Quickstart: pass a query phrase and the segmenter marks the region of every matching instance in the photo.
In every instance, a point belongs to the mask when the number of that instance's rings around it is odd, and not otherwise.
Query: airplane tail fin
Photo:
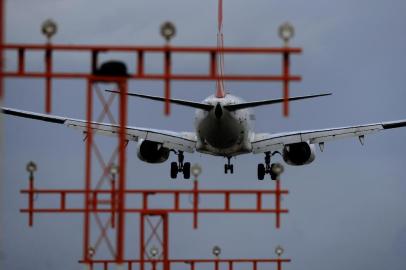
[[[224,88],[225,87],[221,84],[220,83],[217,87],[215,96],[218,98],[224,98],[226,95]]]

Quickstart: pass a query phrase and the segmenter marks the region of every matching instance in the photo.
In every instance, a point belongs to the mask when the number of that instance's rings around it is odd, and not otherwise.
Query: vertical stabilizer
[[[225,96],[223,74],[224,76],[224,48],[223,27],[223,2],[224,1],[220,0],[218,2],[218,23],[217,44],[217,55],[218,59],[217,64],[217,70],[218,78],[216,84],[216,97],[219,98],[224,98]]]

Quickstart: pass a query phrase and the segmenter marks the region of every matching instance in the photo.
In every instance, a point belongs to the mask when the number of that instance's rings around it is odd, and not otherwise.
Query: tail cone
[[[215,115],[217,119],[220,119],[221,118],[223,114],[223,110],[220,104],[221,103],[218,103],[215,108]]]

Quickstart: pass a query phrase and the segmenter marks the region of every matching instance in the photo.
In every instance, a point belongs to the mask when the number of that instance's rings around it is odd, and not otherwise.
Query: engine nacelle
[[[162,163],[166,161],[169,157],[170,151],[170,149],[163,147],[162,144],[156,142],[145,140],[139,140],[137,150],[137,155],[139,159],[145,162],[150,163]]]
[[[309,164],[315,160],[315,146],[306,142],[299,142],[301,143],[297,143],[286,145],[285,146],[283,150],[283,158],[286,163],[290,165],[294,165],[297,166],[302,165]]]

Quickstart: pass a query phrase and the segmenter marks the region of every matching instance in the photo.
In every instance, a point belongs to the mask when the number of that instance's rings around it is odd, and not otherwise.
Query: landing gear
[[[258,176],[258,180],[264,180],[264,177],[266,172],[264,164],[260,163],[262,164],[258,164],[258,168],[257,170]]]
[[[178,162],[172,162],[171,165],[170,172],[170,176],[172,179],[176,179],[179,172],[182,172],[185,179],[190,179],[190,171],[191,165],[189,162],[185,162],[184,164],[184,156],[183,151],[179,151],[177,154],[178,156]]]
[[[185,179],[190,179],[191,166],[190,162],[186,162],[185,164],[184,162],[183,170],[183,174]]]
[[[178,171],[179,171],[178,167],[177,162],[171,162],[171,166],[170,173],[171,178],[173,179],[177,178]]]
[[[283,173],[284,169],[283,165],[279,163],[272,163],[271,165],[271,152],[266,152],[265,155],[265,164],[260,163],[257,168],[258,180],[264,180],[264,178],[266,174],[270,174],[272,180],[276,180],[280,178],[278,177]]]
[[[228,160],[227,164],[224,165],[224,171],[226,175],[228,172],[229,170],[231,175],[232,173],[233,175],[234,170],[233,172],[233,164],[231,164],[230,159],[231,161],[231,157],[227,157],[227,161]]]

